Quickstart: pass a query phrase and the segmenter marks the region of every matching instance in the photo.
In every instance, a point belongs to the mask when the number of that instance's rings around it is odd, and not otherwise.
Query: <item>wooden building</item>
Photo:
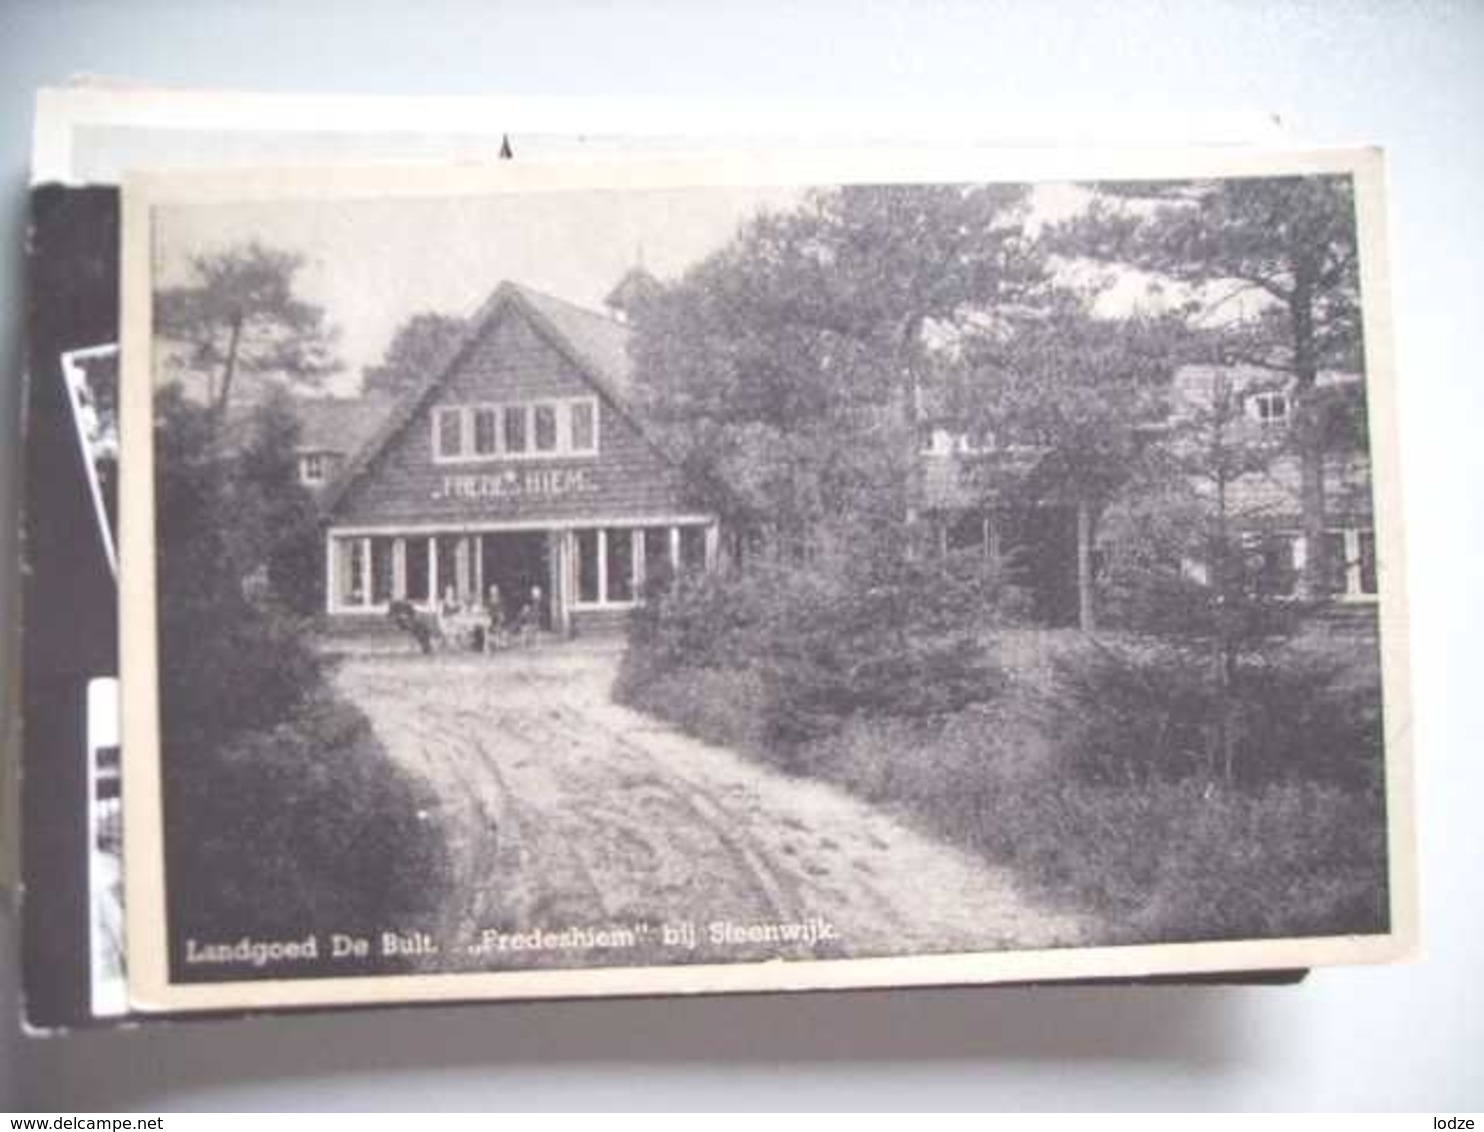
[[[506,281],[485,303],[441,366],[398,402],[372,437],[351,457],[323,493],[327,613],[338,619],[384,613],[391,601],[403,599],[430,610],[447,594],[468,605],[479,601],[496,585],[504,602],[539,601],[543,624],[559,633],[612,625],[641,600],[647,582],[659,574],[713,563],[717,553],[717,518],[688,504],[680,472],[631,409],[627,328],[622,322]]]
[[[1244,366],[1183,365],[1173,373],[1164,418],[1151,421],[1147,435],[1188,456],[1192,447],[1209,460],[1214,418],[1224,416],[1224,459],[1232,468],[1226,490],[1227,520],[1241,550],[1248,579],[1255,593],[1274,598],[1297,598],[1308,552],[1302,527],[1301,464],[1290,436],[1296,396],[1291,383],[1272,372]],[[1000,561],[1008,579],[1025,590],[1034,619],[1043,624],[1075,624],[1078,616],[1078,543],[1075,508],[1036,488],[1042,450],[1030,445],[1006,446],[971,439],[947,424],[931,423],[921,429],[916,501],[943,551],[977,549]],[[1332,424],[1326,431],[1322,481],[1326,516],[1323,592],[1310,596],[1362,606],[1376,602],[1378,587],[1371,466],[1365,440],[1364,381],[1359,373],[1326,372],[1319,377],[1320,393],[1329,401]],[[1089,549],[1094,574],[1120,549],[1105,532]],[[1214,511],[1209,477],[1191,477],[1191,491]],[[1205,582],[1207,565],[1190,557],[1180,564],[1186,575]]]
[[[1266,455],[1230,480],[1226,501],[1230,523],[1240,539],[1251,584],[1257,593],[1276,598],[1297,597],[1309,550],[1302,528],[1301,462],[1291,438],[1296,397],[1291,380],[1255,367],[1186,365],[1175,372],[1170,417],[1175,429],[1195,423],[1192,443],[1208,449],[1212,443],[1210,422],[1218,401],[1229,400],[1224,443],[1234,451],[1243,447]],[[1369,604],[1377,601],[1378,587],[1371,463],[1365,433],[1365,385],[1359,373],[1327,371],[1319,375],[1316,392],[1329,402],[1330,426],[1326,429],[1322,481],[1325,521],[1323,591],[1309,596],[1345,603]],[[1191,562],[1190,573],[1204,580],[1208,574],[1203,563]],[[1215,490],[1208,480],[1200,486],[1208,496]]]

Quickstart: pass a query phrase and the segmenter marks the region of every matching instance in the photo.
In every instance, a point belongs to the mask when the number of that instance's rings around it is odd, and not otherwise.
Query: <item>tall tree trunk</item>
[[[1305,549],[1304,565],[1301,580],[1301,592],[1306,599],[1315,600],[1327,596],[1329,571],[1328,564],[1329,550],[1326,537],[1326,509],[1323,444],[1314,436],[1300,436],[1300,493],[1302,517],[1301,523]]]
[[[1326,544],[1326,508],[1324,474],[1324,431],[1316,396],[1318,379],[1312,292],[1302,272],[1290,303],[1290,314],[1294,340],[1293,426],[1300,467],[1301,528],[1304,541],[1304,562],[1300,582],[1300,594],[1311,601],[1325,596],[1328,576],[1328,548]]]
[[[1096,630],[1096,618],[1093,567],[1094,518],[1092,505],[1086,499],[1079,499],[1076,506],[1077,573],[1079,628],[1085,632],[1091,632]]]
[[[921,393],[919,367],[922,331],[925,319],[921,314],[913,314],[906,319],[901,330],[898,345],[898,358],[902,379],[901,394],[902,400],[901,413],[905,437],[906,492],[903,511],[910,551],[916,551],[917,534],[914,530],[919,516],[918,507],[922,483],[922,473],[919,436]]]
[[[219,395],[214,409],[215,415],[214,426],[219,434],[225,423],[233,380],[237,363],[243,319],[239,314],[234,316],[231,324]]]

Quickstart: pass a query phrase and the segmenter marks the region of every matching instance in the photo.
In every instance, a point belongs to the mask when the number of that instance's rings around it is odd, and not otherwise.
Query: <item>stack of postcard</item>
[[[420,1002],[1133,979],[1285,980],[1315,966],[1400,959],[1416,940],[1406,633],[1381,153],[1283,148],[1266,119],[1060,122],[967,116],[934,127],[864,117],[466,100],[295,99],[80,87],[41,96],[32,198],[25,438],[23,844],[26,1018],[36,1030],[163,1016]]]

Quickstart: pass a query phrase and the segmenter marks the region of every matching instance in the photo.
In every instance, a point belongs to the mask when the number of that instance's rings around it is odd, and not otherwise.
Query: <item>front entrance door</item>
[[[548,559],[548,538],[545,532],[536,531],[489,532],[481,536],[482,582],[486,597],[490,586],[498,586],[507,619],[515,617],[530,600],[534,589],[540,589],[539,611],[541,628],[550,629],[553,597],[550,585],[551,570]]]

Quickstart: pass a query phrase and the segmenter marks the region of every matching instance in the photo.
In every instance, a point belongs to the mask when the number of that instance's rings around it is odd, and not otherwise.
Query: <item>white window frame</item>
[[[1327,534],[1341,536],[1344,572],[1344,591],[1331,595],[1335,600],[1362,603],[1378,601],[1380,583],[1378,562],[1373,568],[1376,578],[1376,590],[1367,593],[1362,587],[1363,565],[1361,550],[1361,535],[1370,531],[1372,539],[1372,555],[1377,556],[1377,546],[1373,527],[1327,528]]]
[[[329,544],[329,580],[331,584],[331,612],[368,612],[377,609],[371,601],[371,537],[362,535],[332,535]],[[357,589],[360,601],[351,600],[351,594],[342,592],[342,580],[352,584],[346,588]]]
[[[299,455],[299,476],[301,483],[308,485],[315,485],[323,483],[326,478],[325,454],[320,452],[312,452]]]
[[[596,396],[538,398],[521,401],[435,405],[431,414],[431,438],[433,462],[438,465],[462,465],[497,462],[546,461],[596,458],[600,452],[601,423],[600,401]],[[572,409],[577,404],[589,405],[593,423],[591,448],[578,449],[573,444]],[[536,411],[538,407],[550,407],[555,415],[555,447],[546,451],[536,449]],[[476,435],[475,416],[477,412],[494,412],[496,426],[495,449],[488,452],[475,452]],[[444,414],[459,413],[458,439],[459,445],[457,454],[445,454],[440,446],[440,423]],[[506,421],[513,414],[521,414],[524,424],[523,434],[527,446],[521,451],[512,451],[507,446]]]
[[[1263,429],[1275,429],[1285,427],[1290,423],[1292,411],[1292,398],[1286,390],[1267,389],[1252,393],[1248,399],[1249,411],[1252,418]],[[1280,404],[1282,408],[1281,413],[1274,413],[1273,408]]]
[[[530,403],[527,412],[528,440],[528,452],[533,455],[549,458],[563,453],[565,439],[562,435],[561,420],[564,415],[562,402],[552,400],[539,400]],[[541,449],[538,441],[538,416],[542,410],[550,410],[552,447],[548,449]]]
[[[467,407],[455,405],[440,404],[435,406],[431,415],[432,441],[432,452],[435,463],[453,463],[464,462],[470,459],[464,442],[468,429],[468,416]],[[451,416],[459,422],[455,433],[458,443],[455,451],[451,453],[444,452],[442,441],[443,437],[442,424],[443,420]]]
[[[477,461],[493,459],[502,454],[504,446],[503,432],[504,426],[504,411],[502,406],[496,403],[478,403],[467,406],[464,410],[468,419],[466,429],[470,441],[468,459]],[[494,422],[494,446],[489,452],[478,451],[478,437],[477,418],[480,413],[492,413]]]
[[[602,526],[586,526],[574,529],[571,545],[574,553],[573,577],[579,580],[573,589],[573,600],[571,606],[574,611],[615,610],[628,610],[642,604],[642,564],[636,567],[633,559],[642,546],[643,527],[625,524]],[[627,600],[613,600],[609,598],[609,543],[608,534],[609,529],[624,530],[630,532],[630,548],[631,598]],[[582,601],[580,587],[582,534],[593,533],[597,560],[596,565],[597,601]]]
[[[600,422],[599,399],[595,397],[567,398],[562,405],[559,413],[558,426],[562,446],[573,456],[596,456],[599,450]],[[591,446],[578,449],[573,439],[574,431],[572,420],[575,409],[580,405],[589,406],[591,413]]]
[[[529,402],[503,404],[500,411],[501,425],[499,444],[501,458],[515,460],[528,458],[533,450],[532,416]],[[522,433],[523,447],[520,451],[510,450],[508,446],[508,421],[518,415],[522,420]]]

